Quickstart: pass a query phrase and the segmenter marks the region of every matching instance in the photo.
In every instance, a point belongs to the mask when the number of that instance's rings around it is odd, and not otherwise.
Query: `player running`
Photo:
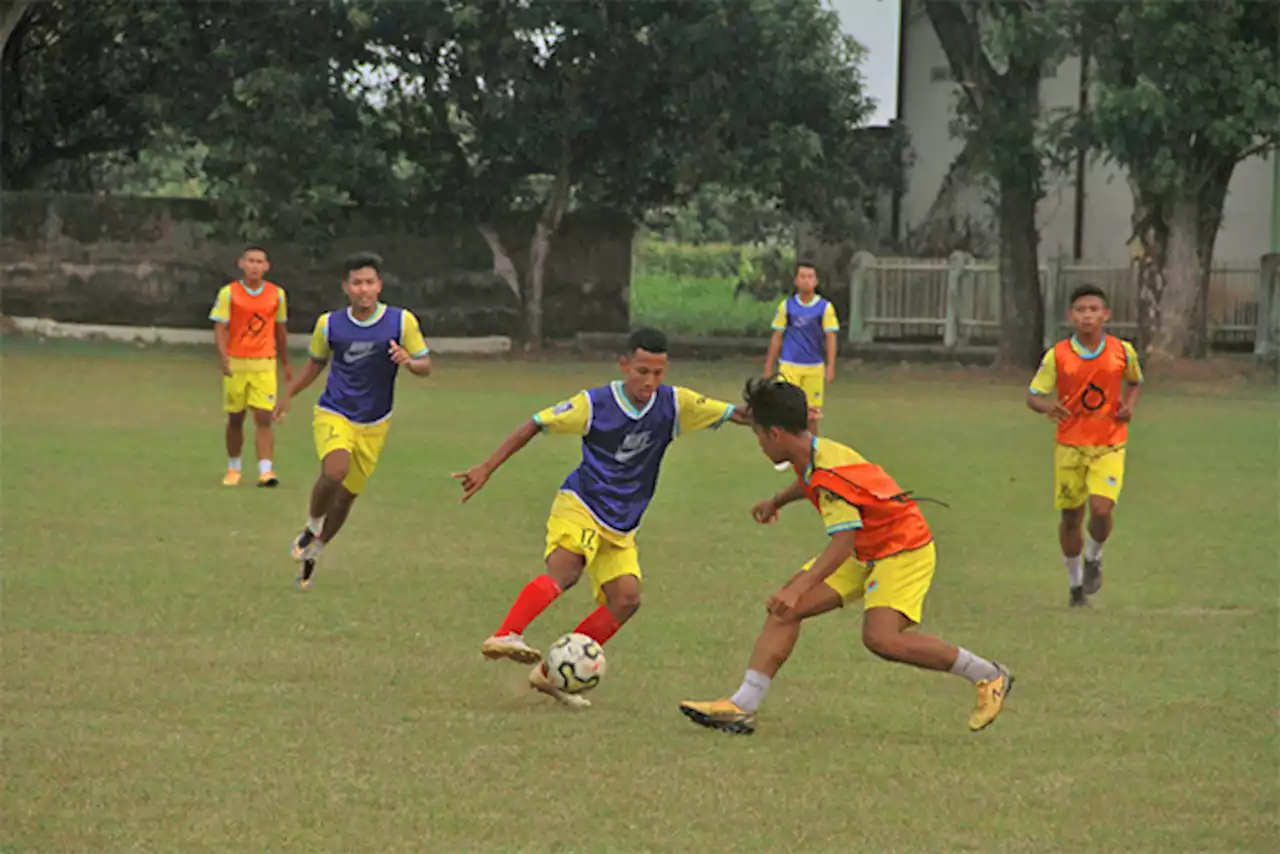
[[[826,299],[816,294],[818,279],[816,269],[812,264],[803,261],[797,264],[794,283],[797,292],[780,303],[772,325],[773,333],[764,365],[764,376],[773,376],[776,362],[782,377],[805,391],[809,409],[809,430],[816,436],[824,402],[825,384],[834,381],[839,324],[834,306]],[[784,462],[775,466],[780,472],[788,469]]]
[[[1083,285],[1072,292],[1069,313],[1076,334],[1046,351],[1026,397],[1027,406],[1057,423],[1057,441],[1054,452],[1055,506],[1060,510],[1059,539],[1069,579],[1069,607],[1081,607],[1102,587],[1102,551],[1113,527],[1113,512],[1123,485],[1128,424],[1133,416],[1143,378],[1138,356],[1132,345],[1104,332],[1111,313],[1105,293],[1094,285]],[[1089,512],[1087,533],[1082,535],[1086,504]]]
[[[587,573],[599,607],[574,629],[604,645],[639,608],[642,578],[634,536],[655,493],[661,462],[670,444],[682,435],[732,422],[747,422],[733,405],[699,395],[690,389],[662,384],[668,366],[667,337],[655,329],[641,329],[630,335],[626,353],[618,359],[624,380],[580,392],[568,400],[540,412],[516,429],[485,462],[459,474],[465,503],[474,496],[500,466],[542,432],[582,436],[582,462],[565,480],[554,500],[547,525],[544,574],[527,583],[499,628],[480,648],[485,658],[540,663],[543,654],[525,641],[523,632],[555,599]],[[552,685],[542,664],[536,664],[529,676],[530,686],[575,709],[591,706],[586,697],[561,692]]]
[[[355,501],[374,472],[386,440],[393,408],[395,382],[400,366],[419,376],[431,374],[432,363],[416,317],[409,310],[380,303],[382,258],[372,253],[359,253],[345,259],[343,289],[351,305],[345,311],[325,313],[318,318],[309,344],[309,363],[276,407],[276,419],[284,419],[293,397],[306,388],[330,365],[326,386],[314,410],[313,433],[322,468],[312,490],[306,525],[291,546],[292,557],[302,565],[298,580],[300,588],[309,589],[320,552],[339,533]]]
[[[224,406],[227,416],[225,437],[228,466],[222,482],[223,486],[237,486],[242,478],[242,454],[246,410],[252,410],[255,429],[255,445],[258,462],[258,487],[276,487],[279,481],[273,469],[273,447],[272,411],[277,403],[277,360],[287,382],[293,380],[287,352],[287,311],[285,290],[264,278],[270,267],[266,249],[250,245],[242,251],[237,263],[244,277],[221,288],[208,318],[214,322],[215,336],[223,373]]]
[[[865,606],[861,640],[870,651],[887,660],[955,674],[976,685],[977,704],[968,721],[971,730],[982,730],[997,718],[1014,683],[1009,670],[936,637],[909,631],[921,621],[923,603],[934,576],[936,557],[931,531],[915,501],[885,471],[842,444],[813,436],[808,429],[805,391],[781,379],[759,379],[748,382],[745,397],[761,449],[771,461],[789,463],[799,477],[791,487],[753,507],[752,516],[763,525],[775,522],[782,507],[803,498],[815,505],[830,537],[826,548],[768,600],[766,624],[758,637],[742,685],[730,698],[711,701],[686,701],[679,706],[683,714],[702,726],[739,734],[754,733],[758,710],[772,682],[798,641],[802,622],[862,598]]]

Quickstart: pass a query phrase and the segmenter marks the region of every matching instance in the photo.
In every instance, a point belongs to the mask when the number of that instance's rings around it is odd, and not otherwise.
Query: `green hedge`
[[[730,278],[736,281],[746,278],[749,284],[766,281],[782,292],[791,287],[796,254],[792,248],[766,249],[728,244],[685,245],[648,239],[638,242],[635,263],[637,276],[668,276],[678,278]],[[742,263],[744,258],[750,263],[746,269]]]

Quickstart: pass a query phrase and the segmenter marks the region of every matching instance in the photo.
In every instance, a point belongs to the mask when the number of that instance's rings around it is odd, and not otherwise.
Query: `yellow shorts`
[[[1084,506],[1090,496],[1096,495],[1117,502],[1123,485],[1126,451],[1124,447],[1079,447],[1060,445],[1055,445],[1054,458],[1055,484],[1055,507],[1060,510],[1080,508]]]
[[[277,373],[273,366],[270,370],[247,370],[233,369],[232,376],[223,376],[224,398],[224,410],[229,413],[240,413],[249,408],[268,411],[274,410],[276,404],[277,384]]]
[[[555,499],[547,525],[545,558],[559,547],[584,557],[586,572],[591,581],[594,599],[602,605],[606,602],[603,586],[623,576],[632,576],[643,580],[633,536],[623,537],[603,530],[574,496],[560,492]]]
[[[390,424],[389,419],[374,425],[357,425],[339,415],[317,408],[314,413],[313,431],[317,452],[321,460],[334,451],[345,450],[350,454],[350,468],[342,485],[354,495],[360,495],[375,470],[385,443]]]
[[[926,546],[865,564],[852,557],[846,561],[823,582],[840,595],[843,603],[847,604],[860,598],[864,600],[864,610],[879,607],[887,607],[899,612],[915,623],[920,624],[924,600],[930,588],[936,565],[936,547],[931,541]],[[809,571],[816,558],[802,566],[802,571]]]
[[[823,407],[825,384],[825,367],[821,365],[815,366],[802,366],[785,363],[780,363],[779,372],[782,378],[804,390],[810,408],[819,409]]]

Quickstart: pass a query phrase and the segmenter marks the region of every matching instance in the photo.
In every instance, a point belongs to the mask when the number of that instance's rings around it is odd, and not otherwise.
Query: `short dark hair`
[[[744,391],[744,398],[754,423],[766,429],[775,427],[797,435],[807,429],[809,418],[807,398],[804,389],[776,376],[752,378],[747,381]]]
[[[666,335],[659,330],[649,327],[643,327],[632,332],[628,339],[627,346],[627,354],[640,350],[654,354],[664,354],[668,352],[668,340]]]
[[[1109,301],[1105,292],[1097,285],[1086,283],[1075,288],[1071,293],[1069,305],[1073,305],[1077,300],[1087,297],[1098,297],[1107,305],[1109,305]]]
[[[255,244],[250,244],[243,248],[240,257],[245,257],[250,252],[262,252],[264,256],[269,257],[269,253],[263,246]]]
[[[802,259],[798,261],[795,266],[797,272],[801,269],[806,268],[814,270],[815,274],[817,273],[817,269],[816,264],[811,261]]]
[[[371,268],[380,275],[383,261],[380,255],[370,251],[360,251],[347,256],[342,263],[343,276],[344,280],[349,278],[351,273],[360,269]]]

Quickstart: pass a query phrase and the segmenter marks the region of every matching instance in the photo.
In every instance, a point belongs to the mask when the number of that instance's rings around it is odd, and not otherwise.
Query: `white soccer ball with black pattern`
[[[603,648],[591,637],[577,633],[568,633],[553,643],[547,653],[546,666],[549,679],[556,688],[567,693],[582,693],[598,686],[606,671],[606,662]]]

